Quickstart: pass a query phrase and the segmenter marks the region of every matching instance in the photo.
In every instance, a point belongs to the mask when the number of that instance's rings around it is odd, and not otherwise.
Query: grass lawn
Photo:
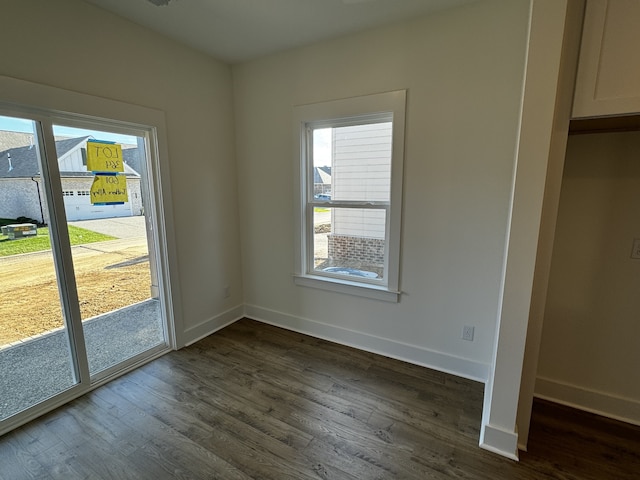
[[[48,227],[37,228],[37,236],[33,237],[27,237],[10,241],[5,235],[0,235],[0,257],[42,251],[51,249]],[[113,240],[115,237],[98,233],[81,228],[69,225],[68,228],[71,246],[104,241]]]

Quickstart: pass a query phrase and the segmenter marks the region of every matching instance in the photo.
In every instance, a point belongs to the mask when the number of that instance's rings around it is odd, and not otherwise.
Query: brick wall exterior
[[[0,179],[0,217],[5,218],[12,219],[20,217],[27,217],[39,221],[43,221],[38,200],[38,187],[42,198],[43,208],[45,214],[45,224],[49,220],[46,216],[46,202],[39,177],[34,182],[29,178],[19,178],[17,179]]]
[[[0,218],[11,218],[26,217],[39,221],[43,220],[38,199],[38,190],[36,186],[36,181],[39,188],[45,225],[49,223],[47,204],[40,177],[36,177],[34,182],[29,178],[0,179]],[[140,187],[140,179],[129,177],[127,181],[127,188],[129,195],[129,201],[132,210],[131,215],[141,215],[143,211],[142,198]],[[63,178],[61,182],[63,191],[70,190],[76,191],[81,190],[90,190],[93,181],[93,177]],[[86,197],[88,204],[90,199]]]
[[[140,186],[141,179],[137,178],[129,177],[127,180],[127,188],[129,195],[129,203],[131,204],[132,216],[143,215],[143,205],[142,201],[141,184]]]
[[[333,264],[338,264],[348,266],[382,266],[384,263],[384,249],[385,243],[382,239],[334,234],[327,235],[328,245],[328,255],[329,261]]]

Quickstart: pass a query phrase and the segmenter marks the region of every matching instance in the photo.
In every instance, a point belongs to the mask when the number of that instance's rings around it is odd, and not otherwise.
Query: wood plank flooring
[[[518,464],[478,448],[483,389],[481,384],[244,319],[181,351],[173,352],[82,397],[53,412],[0,438],[0,479],[251,479],[366,479],[506,479],[515,480],[640,479],[640,429],[544,402],[535,402],[529,449]]]

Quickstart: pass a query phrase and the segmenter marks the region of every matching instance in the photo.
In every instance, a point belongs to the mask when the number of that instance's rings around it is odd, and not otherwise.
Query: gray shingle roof
[[[141,157],[140,152],[138,148],[123,148],[122,155],[123,153],[123,159],[125,164],[139,174],[142,170],[142,165],[141,164],[143,160]]]
[[[40,175],[39,166],[36,147],[31,146],[11,148],[0,152],[0,178],[25,178],[36,177]],[[68,138],[56,141],[56,149],[58,157],[62,157],[73,149],[87,140],[89,136],[75,138]],[[71,172],[67,171],[61,171],[61,176],[66,177],[86,177],[93,176],[92,172],[84,171],[80,172],[76,171]],[[123,150],[125,161],[137,158],[137,149]],[[137,172],[131,169],[131,166],[127,165],[125,167],[127,177],[138,176]]]
[[[85,137],[72,138],[61,140],[56,140],[56,151],[59,158],[63,156],[78,145],[84,142],[91,137],[89,136],[83,136]]]
[[[320,167],[314,167],[314,184],[322,184],[331,185],[331,166],[322,166]]]
[[[35,177],[40,175],[39,165],[36,148],[31,146],[13,148],[0,152],[0,178],[22,178]],[[88,137],[75,138],[56,141],[56,148],[58,156],[62,156],[81,143],[85,141]]]
[[[33,134],[29,133],[16,132],[4,130],[0,130],[0,151],[4,151],[13,148],[27,146],[33,143]]]
[[[0,178],[19,178],[39,176],[39,167],[35,147],[18,147],[9,149],[0,153]]]

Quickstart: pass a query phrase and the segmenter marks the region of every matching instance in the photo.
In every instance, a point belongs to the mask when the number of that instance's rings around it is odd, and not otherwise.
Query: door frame
[[[64,311],[71,312],[68,321],[73,370],[78,383],[70,388],[3,421],[0,430],[1,435],[86,393],[91,390],[160,356],[182,344],[181,294],[179,286],[173,216],[164,113],[157,110],[24,81],[0,75],[0,105],[4,114],[36,120],[38,146],[42,157],[42,180],[47,183],[46,193],[50,211],[50,224],[55,263]],[[59,177],[57,161],[47,162],[44,158],[57,159],[53,129],[54,123],[139,136],[145,138],[146,166],[149,183],[154,187],[148,196],[149,204],[144,207],[152,211],[151,220],[146,216],[147,228],[153,229],[153,245],[148,249],[158,254],[156,264],[163,282],[156,282],[163,300],[162,316],[166,321],[166,346],[132,357],[123,368],[109,369],[108,375],[100,375],[92,382],[90,378],[73,270],[73,265],[66,226],[61,183],[51,180]]]

